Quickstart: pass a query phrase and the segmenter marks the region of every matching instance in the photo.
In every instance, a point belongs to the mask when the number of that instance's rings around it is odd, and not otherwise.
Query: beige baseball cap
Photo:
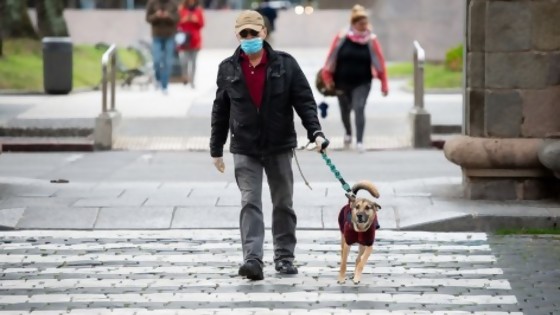
[[[245,10],[237,17],[235,25],[235,30],[237,34],[244,29],[250,29],[254,30],[258,32],[262,30],[265,26],[264,20],[262,16],[257,12],[253,10]]]

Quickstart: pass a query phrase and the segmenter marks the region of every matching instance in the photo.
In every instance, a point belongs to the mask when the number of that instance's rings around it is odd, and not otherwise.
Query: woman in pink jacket
[[[364,152],[363,137],[365,126],[365,105],[371,88],[372,78],[378,78],[381,82],[381,91],[383,96],[387,96],[389,91],[387,80],[387,74],[382,50],[376,35],[372,33],[367,13],[361,5],[355,5],[352,10],[350,28],[338,34],[331,45],[326,62],[321,72],[321,76],[327,88],[336,90],[341,112],[341,117],[345,129],[344,146],[347,150],[352,142],[352,128],[350,120],[350,112],[354,109],[356,130],[356,149],[360,152]]]
[[[180,18],[178,26],[178,30],[186,35],[186,41],[178,46],[183,79],[184,84],[190,83],[194,89],[194,85],[196,68],[196,61],[198,53],[201,48],[201,30],[204,26],[204,17],[203,10],[199,5],[197,0],[184,0],[179,7],[179,14]]]

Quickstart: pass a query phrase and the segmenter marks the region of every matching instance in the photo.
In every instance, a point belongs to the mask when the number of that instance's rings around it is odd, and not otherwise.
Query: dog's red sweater
[[[348,245],[351,245],[355,243],[366,246],[372,246],[374,242],[375,238],[375,232],[377,224],[377,217],[374,221],[370,228],[364,232],[356,232],[353,227],[351,220],[351,209],[349,203],[340,210],[338,218],[339,226],[341,232],[344,236],[345,240]]]

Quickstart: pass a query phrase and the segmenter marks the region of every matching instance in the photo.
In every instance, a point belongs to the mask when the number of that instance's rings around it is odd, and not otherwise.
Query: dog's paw
[[[360,284],[361,281],[359,280],[353,279],[353,283],[356,285]]]
[[[338,279],[337,282],[339,284],[344,284],[346,280],[345,278],[341,279]]]

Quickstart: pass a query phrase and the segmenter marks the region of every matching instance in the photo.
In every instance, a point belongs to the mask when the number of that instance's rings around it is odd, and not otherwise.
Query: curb
[[[49,94],[43,91],[37,91],[15,90],[0,90],[0,95],[3,96],[37,96],[60,95],[70,95],[80,93],[96,91],[98,91],[101,89],[98,87],[82,87],[84,88],[79,88],[73,89],[67,94]]]
[[[416,231],[439,232],[447,232],[451,231],[458,232],[496,232],[503,229],[511,229],[515,230],[526,229],[560,229],[560,217],[532,216],[502,216],[490,215],[480,216],[466,215],[461,217],[409,226],[399,229],[403,231]]]
[[[434,232],[474,232],[495,233],[501,230],[543,229],[548,230],[560,230],[560,217],[546,217],[528,216],[524,217],[514,216],[498,216],[494,215],[480,216],[465,215],[465,216],[409,226],[393,229],[386,229],[394,231],[411,231]],[[0,225],[0,231],[32,230],[36,230],[39,228],[18,228],[14,226]],[[335,228],[301,228],[301,230],[338,230]],[[65,227],[64,230],[93,230],[90,228],[73,228]],[[109,230],[139,230],[136,228],[120,228],[116,227]],[[192,230],[204,228],[180,228],[181,229]],[[48,230],[60,230],[55,227],[49,227]],[[236,228],[218,228],[225,230],[238,229]],[[179,228],[170,228],[165,230],[179,230]],[[92,229],[94,230],[106,230],[108,229]],[[146,230],[150,230],[149,226]]]
[[[76,141],[24,141],[20,142],[10,141],[5,143],[1,143],[1,152],[93,152],[95,149],[93,140],[80,140]]]

